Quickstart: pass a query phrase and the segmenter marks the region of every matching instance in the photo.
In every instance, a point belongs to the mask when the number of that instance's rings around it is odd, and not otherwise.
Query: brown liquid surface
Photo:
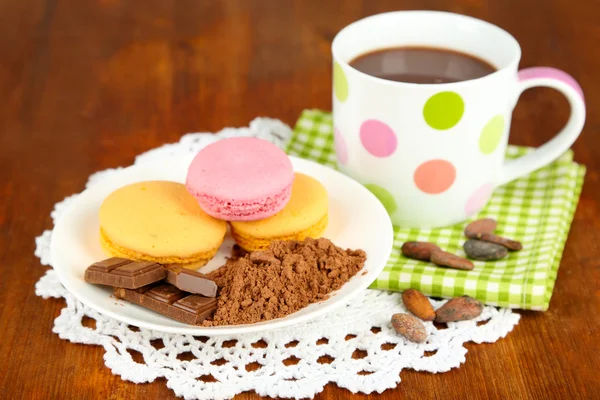
[[[457,82],[475,79],[488,75],[496,71],[496,68],[486,61],[467,54],[445,49],[425,47],[399,47],[378,50],[361,55],[354,59],[349,64],[356,69],[369,75],[388,80],[402,82],[428,84]]]

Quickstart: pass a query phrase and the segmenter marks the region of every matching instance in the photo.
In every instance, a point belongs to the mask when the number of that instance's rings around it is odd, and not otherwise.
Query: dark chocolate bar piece
[[[187,292],[199,294],[208,297],[215,297],[217,292],[217,287],[216,283],[205,275],[196,271],[180,267],[166,267],[166,281],[180,289]]]
[[[211,298],[184,292],[172,285],[165,283],[150,285],[136,289],[114,288],[114,295],[118,298],[126,300],[159,313],[172,319],[191,325],[198,325],[213,314],[216,308],[217,302],[216,298]]]
[[[85,272],[84,278],[86,282],[105,285],[115,287],[121,287],[129,289],[136,289],[149,284],[162,280],[167,276],[164,267],[157,263],[145,261],[136,261],[114,257],[92,264]]]

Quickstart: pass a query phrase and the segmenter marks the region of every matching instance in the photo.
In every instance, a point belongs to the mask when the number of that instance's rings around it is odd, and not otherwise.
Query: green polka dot
[[[344,72],[340,65],[336,61],[334,64],[334,72],[333,76],[334,86],[334,90],[336,98],[341,102],[343,102],[347,99],[348,95],[348,82]]]
[[[396,203],[392,195],[387,190],[382,187],[375,184],[365,184],[364,186],[374,194],[379,200],[385,208],[387,212],[391,215],[396,211],[397,207]]]
[[[482,130],[479,141],[479,147],[482,153],[486,155],[492,153],[497,148],[501,141],[505,126],[504,119],[502,115],[497,115],[492,117]]]
[[[430,97],[425,104],[423,111],[424,118],[427,124],[431,127],[438,130],[443,130],[450,129],[458,123],[462,117],[464,112],[464,102],[460,95],[454,92],[447,91],[438,93]]]

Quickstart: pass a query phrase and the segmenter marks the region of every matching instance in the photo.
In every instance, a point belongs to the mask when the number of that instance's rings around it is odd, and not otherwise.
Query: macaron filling
[[[121,257],[136,260],[151,261],[167,265],[174,265],[192,268],[198,268],[204,265],[215,256],[220,246],[218,246],[208,251],[191,255],[186,257],[178,256],[174,255],[170,256],[153,256],[139,252],[138,251],[121,246],[112,241],[104,230],[100,227],[100,243],[105,252],[112,256]]]
[[[319,238],[325,232],[328,222],[328,215],[326,214],[314,225],[304,230],[293,233],[283,235],[274,237],[259,237],[250,235],[237,230],[232,225],[232,235],[237,244],[247,251],[252,251],[263,250],[269,247],[271,242],[277,240],[294,240],[301,241],[308,237],[313,238]]]
[[[216,218],[228,220],[235,220],[246,221],[259,220],[270,216],[282,210],[290,199],[292,190],[292,184],[288,184],[281,192],[273,196],[269,196],[254,200],[255,201],[243,200],[237,201],[220,199],[214,196],[194,191],[188,184],[187,190],[195,197],[202,208],[206,213]]]

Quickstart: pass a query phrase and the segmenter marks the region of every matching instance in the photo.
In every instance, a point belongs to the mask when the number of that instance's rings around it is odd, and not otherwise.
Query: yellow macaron
[[[256,221],[231,221],[231,233],[237,244],[246,250],[251,251],[266,249],[273,240],[302,240],[307,237],[316,238],[320,237],[326,229],[328,220],[328,194],[322,184],[315,179],[300,173],[296,173],[292,188],[291,198],[285,207],[278,213],[268,218]]]
[[[189,268],[197,268],[205,264],[215,255],[223,241],[227,229],[226,222],[215,219],[202,211],[194,197],[188,192],[183,184],[166,181],[147,181],[124,186],[111,193],[104,201],[99,209],[100,229],[100,240],[103,248],[109,255],[138,260],[152,261],[169,265],[177,265]]]

